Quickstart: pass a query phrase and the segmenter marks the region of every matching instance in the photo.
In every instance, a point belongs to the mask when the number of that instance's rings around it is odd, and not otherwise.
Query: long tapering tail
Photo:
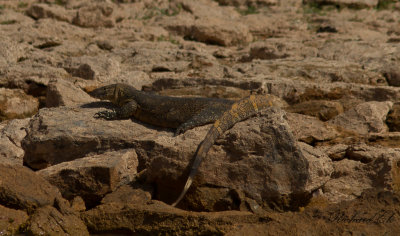
[[[252,95],[233,104],[229,110],[223,113],[223,115],[217,120],[208,132],[206,136],[199,146],[196,152],[194,160],[188,177],[185,185],[180,195],[176,201],[171,206],[176,206],[182,199],[188,190],[191,185],[201,163],[203,159],[207,154],[209,150],[217,139],[227,130],[231,128],[235,124],[240,121],[248,118],[256,114],[260,110],[273,105],[273,101],[270,95]]]

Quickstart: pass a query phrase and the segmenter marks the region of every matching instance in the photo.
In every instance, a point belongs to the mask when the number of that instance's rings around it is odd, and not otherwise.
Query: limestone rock
[[[400,113],[400,103],[396,102],[397,103],[394,103],[391,109],[388,114],[386,119],[386,123],[389,129],[389,131],[393,132],[400,131],[400,121],[399,117]]]
[[[312,145],[318,142],[328,141],[336,138],[339,134],[333,126],[323,122],[319,120],[314,117],[293,113],[288,113],[287,115],[289,124],[293,131],[293,133],[298,140]]]
[[[93,156],[77,159],[73,161],[61,163],[39,171],[38,173],[46,179],[53,185],[58,187],[63,196],[67,199],[72,199],[77,196],[82,197],[88,207],[92,206],[99,202],[104,195],[115,190],[120,185],[127,184],[134,179],[133,178],[137,171],[138,162],[136,153],[130,149],[125,151],[109,152],[95,156]]]
[[[49,206],[44,206],[35,211],[35,213],[30,217],[29,221],[29,225],[27,231],[29,234],[36,235],[90,235],[84,223],[80,219],[77,215],[71,214],[61,214],[58,210],[53,207]]]
[[[338,125],[350,130],[353,130],[361,134],[366,134],[371,132],[378,133],[384,132],[388,130],[388,129],[385,123],[386,117],[393,103],[389,101],[387,102],[368,102],[360,104],[344,113],[337,116],[333,119],[328,122],[331,124]]]
[[[74,12],[72,11],[68,11],[64,8],[60,6],[54,5],[51,6],[47,4],[41,3],[38,3],[31,5],[27,11],[26,12],[28,15],[37,20],[37,19],[46,18],[53,18],[57,20],[69,22],[72,22],[72,20]]]
[[[121,232],[121,229],[128,233],[145,234],[153,234],[155,233],[162,234],[170,232],[183,232],[187,234],[221,234],[236,222],[244,222],[251,223],[265,218],[246,212],[230,211],[223,214],[217,213],[206,213],[188,212],[177,209],[158,201],[150,201],[146,204],[104,204],[83,213],[82,217],[90,232]]]
[[[26,167],[0,164],[0,204],[7,207],[26,210],[30,212],[42,206],[53,205],[55,199],[61,197],[61,195],[57,188],[50,184],[43,178]]]
[[[323,188],[325,196],[332,202],[338,202],[350,200],[360,196],[366,189],[382,189],[396,191],[400,188],[399,183],[399,166],[400,156],[398,150],[392,149],[386,149],[358,152],[358,156],[366,156],[364,157],[356,157],[362,161],[368,160],[367,156],[375,156],[373,160],[366,163],[347,159],[342,160],[334,163],[334,171],[332,174],[332,179],[327,182]],[[355,154],[350,154],[350,157],[355,157]]]
[[[26,223],[28,219],[28,215],[24,211],[11,209],[0,205],[0,234],[5,235],[16,235],[18,232],[20,227],[22,227]]]
[[[308,101],[292,105],[288,110],[288,111],[316,117],[321,120],[325,121],[329,120],[342,113],[343,113],[343,107],[340,103],[335,101],[317,100],[311,100],[313,101]]]
[[[27,135],[25,130],[29,122],[29,118],[26,119],[18,119],[12,120],[8,122],[4,125],[4,128],[0,128],[0,162],[4,164],[17,165],[23,166],[23,161],[24,151],[21,146],[21,142],[23,138]]]
[[[29,95],[25,94],[22,90],[14,89],[10,89],[0,88],[0,120],[10,119],[23,118],[28,117],[36,113],[39,107],[39,103],[37,99]]]
[[[115,25],[115,20],[112,18],[113,8],[112,4],[104,3],[100,3],[98,4],[85,6],[80,8],[77,12],[75,17],[73,18],[72,23],[79,26],[84,27],[114,27]]]
[[[72,107],[93,101],[95,100],[82,90],[78,88],[72,83],[66,80],[62,79],[52,80],[48,83],[46,94],[46,106],[49,107],[65,106]]]

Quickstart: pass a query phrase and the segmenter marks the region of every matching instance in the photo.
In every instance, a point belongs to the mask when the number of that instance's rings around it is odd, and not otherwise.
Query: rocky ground
[[[385,0],[198,0],[118,0],[25,0],[11,1],[1,0],[0,8],[0,235],[23,233],[36,235],[147,234],[279,235],[400,235],[400,2]],[[193,185],[177,208],[170,206],[182,189],[191,158],[211,125],[198,127],[174,138],[172,129],[162,129],[132,120],[107,121],[93,118],[95,113],[114,106],[92,98],[86,93],[99,86],[121,81],[148,92],[172,96],[197,96],[239,99],[254,93],[269,93],[279,106],[266,109],[256,116],[237,124],[218,139],[203,162]]]

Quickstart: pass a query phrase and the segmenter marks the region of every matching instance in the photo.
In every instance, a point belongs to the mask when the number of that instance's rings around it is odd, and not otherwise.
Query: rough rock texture
[[[164,234],[172,231],[177,233],[200,234],[223,234],[229,226],[238,222],[245,223],[254,223],[260,220],[267,222],[269,221],[268,217],[265,218],[257,216],[247,212],[229,211],[224,214],[218,213],[206,213],[188,212],[177,209],[158,201],[150,201],[145,204],[126,204],[122,205],[118,204],[104,204],[97,207],[82,214],[82,217],[91,232],[102,232],[106,231],[113,232],[117,232],[123,229],[124,233],[149,234]]]
[[[88,206],[92,206],[101,200],[104,195],[115,190],[120,185],[129,183],[137,172],[138,161],[136,153],[131,150],[129,151],[109,152],[99,155],[83,158],[68,162],[58,164],[39,171],[39,174],[49,181],[52,184],[59,188],[63,196],[67,199],[72,199],[77,196],[81,196]]]
[[[365,189],[381,189],[394,191],[398,191],[400,187],[400,175],[399,168],[400,160],[399,149],[377,148],[372,148],[365,145],[349,147],[346,151],[346,159],[340,161],[334,162],[334,170],[331,176],[332,178],[327,182],[323,188],[324,194],[330,201],[335,202],[343,201],[343,199],[350,200],[360,196]]]
[[[316,117],[321,120],[325,121],[329,120],[342,113],[343,113],[343,107],[340,102],[335,101],[317,100],[310,100],[312,101],[307,101],[295,104],[288,108],[288,111]]]
[[[19,231],[19,227],[21,227],[25,224],[28,219],[28,215],[24,211],[11,209],[0,205],[0,234],[3,235],[14,235]]]
[[[293,113],[288,113],[287,118],[288,116],[288,122],[292,130],[294,135],[296,136],[297,140],[310,144],[314,144],[317,142],[329,141],[335,138],[339,135],[338,131],[332,126],[319,120],[314,117]]]
[[[149,167],[147,171],[147,181],[158,185],[159,198],[171,202],[179,189],[184,177],[185,169],[195,150],[196,146],[205,135],[208,126],[197,128],[175,139],[170,132],[158,132],[129,120],[121,121],[109,121],[93,119],[93,115],[100,109],[86,108],[75,109],[61,108],[42,109],[35,118],[31,120],[28,135],[22,143],[26,151],[24,162],[37,170],[55,164],[80,158],[91,152],[108,150],[112,145],[114,148],[135,147],[139,157],[139,168]],[[263,199],[278,198],[282,195],[303,194],[311,189],[305,190],[308,161],[303,157],[302,152],[297,146],[284,117],[284,112],[278,109],[270,109],[259,118],[251,119],[242,123],[238,124],[224,135],[223,141],[219,143],[223,148],[212,149],[208,156],[213,157],[206,160],[200,170],[198,181],[202,184],[210,184],[215,186],[233,188],[243,192],[260,203]],[[323,166],[315,166],[317,172],[325,173],[322,176],[329,176],[329,170],[325,170]],[[48,173],[68,165],[62,163],[60,167],[55,166],[41,172]],[[244,131],[248,133],[245,139],[241,138]],[[318,183],[320,187],[326,179]],[[64,125],[58,126],[61,119]],[[60,145],[69,142],[73,145]],[[223,165],[225,168],[215,168]],[[267,184],[263,179],[269,179]],[[63,117],[70,117],[66,121]],[[152,152],[148,151],[151,146]],[[255,173],[254,169],[260,170]],[[78,150],[75,145],[80,146]]]
[[[0,167],[0,204],[9,207],[31,211],[39,207],[47,205],[53,205],[56,198],[61,196],[57,188],[48,183],[44,178],[36,174],[28,168],[20,166],[13,166],[1,164]]]
[[[34,235],[53,234],[57,234],[62,235],[66,234],[73,235],[88,235],[88,231],[78,215],[69,207],[69,203],[62,199],[58,189],[47,182],[44,178],[25,167],[0,164],[0,232],[5,234],[7,232],[11,234],[23,231]],[[29,221],[27,214],[29,214]]]
[[[344,127],[344,128],[355,131],[361,134],[366,134],[371,132],[375,133],[379,133],[387,131],[388,129],[385,123],[386,117],[389,111],[393,104],[392,102],[368,102],[366,103],[360,104],[344,113],[337,116],[329,122],[329,123]]]
[[[77,215],[82,215],[91,233],[106,234],[195,234],[261,235],[268,231],[271,235],[399,235],[399,184],[400,112],[400,2],[381,0],[150,0],[133,1],[129,0],[36,0],[14,1],[0,0],[0,164],[1,168],[0,234],[54,234],[87,235],[87,231]],[[236,125],[217,140],[203,162],[192,186],[179,206],[180,210],[164,205],[173,201],[182,189],[194,152],[210,126],[198,127],[176,137],[172,136],[174,130],[155,127],[131,119],[110,121],[94,119],[94,113],[113,108],[109,103],[92,100],[86,93],[100,86],[119,82],[126,83],[140,90],[170,96],[192,96],[226,98],[236,100],[253,94],[264,93],[275,95],[283,111],[277,108],[270,109]],[[55,186],[51,185],[42,177],[46,176]]]
[[[9,119],[23,118],[31,116],[38,111],[39,103],[36,98],[26,94],[21,90],[15,90],[0,88],[0,121],[4,120]]]
[[[33,235],[42,235],[46,234],[51,235],[90,235],[85,225],[79,217],[75,214],[71,213],[63,214],[59,212],[56,208],[49,206],[45,206],[40,208],[30,217],[29,222],[29,226],[26,232]]]
[[[64,80],[61,79],[57,80],[53,80],[49,81],[46,92],[46,107],[50,107],[67,106],[71,107],[81,105],[88,102],[94,101],[94,99],[80,89],[75,87],[71,82]]]
[[[22,166],[23,162],[24,151],[21,146],[21,140],[25,137],[26,133],[25,129],[29,123],[29,119],[27,118],[25,119],[18,119],[12,120],[4,124],[4,128],[0,128],[0,163],[6,164],[17,165]]]

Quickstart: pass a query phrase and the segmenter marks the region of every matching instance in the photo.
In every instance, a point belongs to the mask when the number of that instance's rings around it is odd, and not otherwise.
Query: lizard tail
[[[217,129],[213,127],[214,128],[211,128],[202,142],[199,146],[196,152],[195,158],[192,164],[191,170],[188,177],[185,185],[180,195],[176,201],[172,204],[172,206],[176,206],[182,199],[188,190],[191,185],[196,174],[199,166],[213,144],[214,142],[220,135]]]
[[[193,163],[187,180],[182,192],[176,201],[171,206],[176,206],[182,199],[188,190],[191,185],[203,158],[205,157],[209,150],[216,140],[221,135],[235,124],[240,121],[246,119],[255,114],[260,110],[273,105],[273,101],[269,95],[252,95],[233,104],[230,110],[224,112],[222,116],[217,120],[215,122],[198,148],[196,152],[195,158]]]
[[[183,190],[178,198],[172,205],[174,207],[180,202],[188,190],[191,185],[193,181],[194,174],[193,177],[189,176]]]

